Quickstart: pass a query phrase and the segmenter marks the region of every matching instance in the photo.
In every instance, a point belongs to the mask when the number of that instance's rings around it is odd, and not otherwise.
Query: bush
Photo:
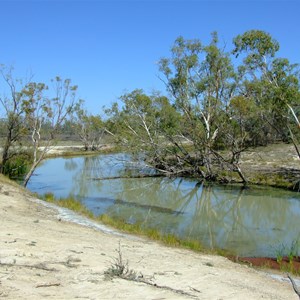
[[[12,179],[22,179],[27,173],[31,164],[32,160],[32,155],[29,153],[24,152],[22,153],[17,153],[12,156],[5,164],[3,167],[3,174],[7,176]]]

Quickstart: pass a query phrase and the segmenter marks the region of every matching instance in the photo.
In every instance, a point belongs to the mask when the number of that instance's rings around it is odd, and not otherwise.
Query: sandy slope
[[[65,221],[56,209],[47,207],[36,201],[25,192],[7,184],[1,184],[0,201],[0,298],[11,299],[161,299],[297,299],[288,281],[281,282],[271,278],[268,274],[234,263],[222,257],[198,254],[184,250],[165,247],[157,243],[131,236],[124,236],[111,233],[105,233],[95,229]],[[142,274],[144,280],[148,280],[153,285],[121,279],[104,280],[104,272],[111,264],[112,258],[117,256],[116,250],[120,241],[123,257],[129,261],[129,267]]]

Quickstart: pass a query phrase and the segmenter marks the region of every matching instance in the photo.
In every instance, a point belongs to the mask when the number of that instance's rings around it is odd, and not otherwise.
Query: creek
[[[129,178],[107,179],[130,173],[151,172],[147,167],[143,169],[130,161],[130,156],[123,154],[108,155],[87,156],[68,158],[54,158],[45,160],[43,164],[36,169],[28,184],[28,189],[41,195],[50,192],[57,197],[65,197],[74,196],[96,215],[106,214],[113,218],[122,219],[129,223],[140,223],[144,226],[157,229],[164,233],[173,234],[181,238],[198,240],[208,248],[220,248],[232,251],[240,256],[276,256],[280,252],[288,252],[291,246],[300,239],[300,193],[266,187],[257,187],[243,188],[236,186],[203,184],[194,179],[180,178],[151,177],[147,178]]]

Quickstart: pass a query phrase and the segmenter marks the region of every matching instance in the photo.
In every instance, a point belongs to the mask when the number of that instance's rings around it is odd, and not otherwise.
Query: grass
[[[294,240],[289,247],[285,245],[281,245],[276,253],[276,259],[281,271],[299,275],[300,274],[300,270],[296,268],[295,267],[295,263],[299,258],[298,254],[299,244],[299,240]]]
[[[296,257],[298,256],[299,241],[294,239],[289,247],[287,245],[281,244],[275,252],[276,252],[277,261],[279,262],[282,261],[283,257],[288,257],[289,261],[291,261]]]
[[[89,218],[93,219],[95,218],[92,212],[85,207],[82,203],[73,197],[64,198],[56,199],[52,193],[48,193],[39,197],[47,202],[52,203],[53,203],[58,206],[61,207],[67,208],[81,215],[83,215]]]
[[[272,173],[265,174],[261,173],[261,174],[257,172],[256,174],[251,174],[249,177],[249,181],[251,184],[258,185],[268,186],[286,189],[293,189],[294,185],[293,181],[289,181],[281,174],[270,174]]]
[[[98,217],[96,219],[106,225],[113,227],[119,230],[124,232],[146,237],[152,240],[158,241],[163,243],[164,245],[189,249],[194,251],[203,252],[207,251],[199,241],[188,239],[181,239],[176,236],[172,234],[165,234],[161,233],[158,229],[152,228],[148,228],[144,227],[139,223],[131,224],[127,223],[123,220],[112,218],[105,214]]]
[[[125,220],[113,218],[105,214],[98,216],[96,216],[89,210],[79,201],[73,197],[71,197],[64,199],[56,199],[52,193],[48,193],[43,196],[39,197],[48,202],[53,203],[61,207],[67,208],[72,210],[79,214],[87,217],[95,221],[100,222],[104,224],[117,229],[123,232],[145,237],[146,237],[152,240],[160,242],[167,246],[187,249],[198,252],[222,255],[223,256],[231,255],[233,254],[221,249],[212,249],[214,250],[207,249],[202,245],[200,241],[191,239],[182,239],[172,234],[164,234],[157,229],[153,228],[146,228],[140,223],[129,224]]]
[[[115,228],[119,230],[124,232],[146,237],[152,240],[160,242],[167,246],[181,248],[203,253],[214,254],[224,256],[231,256],[236,255],[224,249],[209,249],[204,247],[200,241],[193,239],[182,239],[175,235],[171,234],[165,234],[161,232],[155,228],[147,228],[138,223],[133,224],[129,224],[122,220],[116,219],[104,214],[96,218],[96,219],[104,224]]]
[[[292,260],[291,260],[287,263],[282,263],[284,262],[279,263],[280,270],[281,272],[293,274],[298,276],[300,275],[300,271],[299,268],[295,267],[295,262]]]

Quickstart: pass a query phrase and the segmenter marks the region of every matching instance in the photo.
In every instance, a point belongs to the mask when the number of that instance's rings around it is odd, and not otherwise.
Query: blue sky
[[[300,62],[300,1],[277,0],[245,1],[200,1],[149,0],[145,1],[100,1],[76,1],[72,0],[58,1],[44,0],[26,1],[0,0],[0,63],[15,66],[15,77],[24,77],[30,72],[34,74],[33,80],[47,82],[57,75],[70,79],[79,86],[78,96],[84,99],[88,110],[95,114],[100,114],[103,105],[108,106],[121,95],[136,88],[143,88],[148,94],[154,89],[164,91],[164,86],[158,78],[159,73],[157,63],[160,58],[169,56],[171,47],[175,39],[180,35],[186,38],[197,38],[206,44],[210,39],[210,32],[217,31],[221,40],[230,48],[233,37],[251,29],[260,29],[268,32],[281,44],[280,56],[286,57],[293,63]]]

